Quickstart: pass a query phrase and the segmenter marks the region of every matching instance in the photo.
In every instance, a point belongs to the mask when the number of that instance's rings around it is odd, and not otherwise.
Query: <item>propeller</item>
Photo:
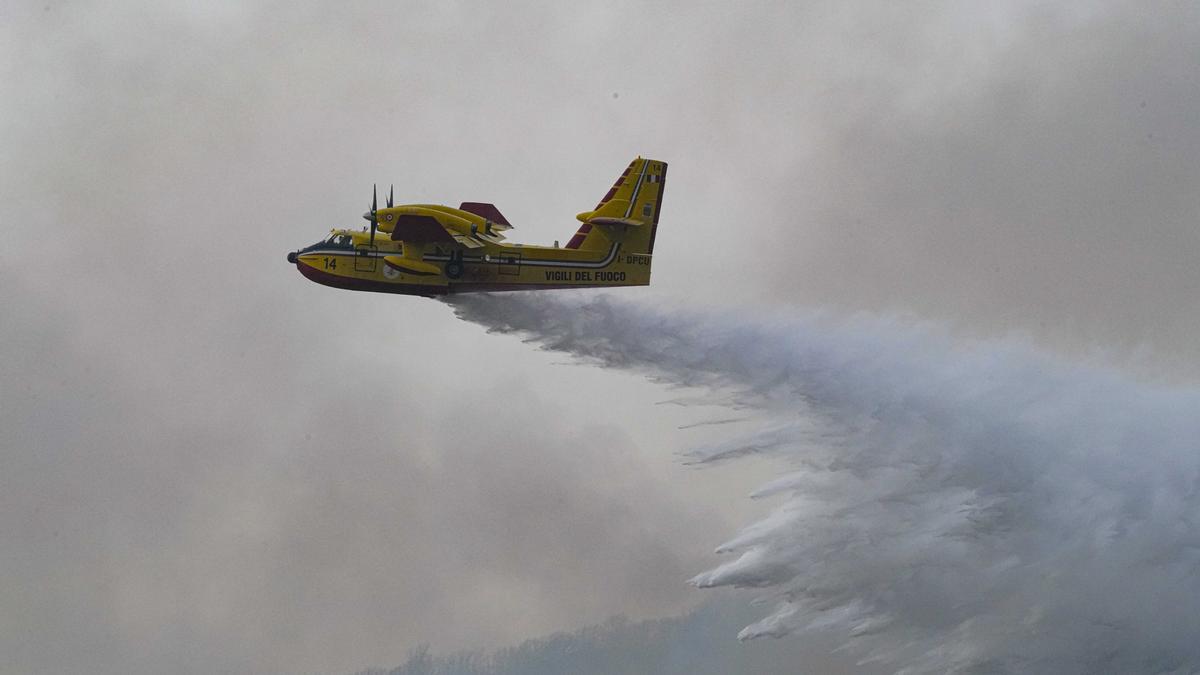
[[[370,240],[370,245],[374,246],[375,235],[378,223],[377,214],[377,187],[373,184],[373,195],[370,216],[371,227]]]
[[[367,219],[371,222],[370,243],[373,247],[376,231],[378,227],[377,206],[377,184],[373,186],[373,192],[371,208],[369,212],[363,215]],[[392,185],[389,190],[386,203],[386,208],[392,208],[394,201],[394,185]]]

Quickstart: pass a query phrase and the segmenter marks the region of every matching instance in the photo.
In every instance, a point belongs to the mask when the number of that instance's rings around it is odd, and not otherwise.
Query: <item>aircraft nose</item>
[[[298,256],[297,257],[297,252],[293,251],[293,252],[288,253],[287,258],[288,262],[292,264],[296,264]]]

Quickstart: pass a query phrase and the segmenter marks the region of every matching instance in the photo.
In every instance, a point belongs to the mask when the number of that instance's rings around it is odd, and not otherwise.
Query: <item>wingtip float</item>
[[[287,259],[309,280],[335,288],[425,296],[488,291],[602,287],[639,286],[649,285],[654,242],[664,193],[667,163],[637,157],[593,210],[576,215],[581,224],[565,247],[507,243],[503,234],[513,226],[491,203],[463,202],[458,208],[424,204],[394,206],[390,190],[384,208],[378,208],[377,190],[373,191],[371,207],[363,216],[371,225],[361,230],[334,229],[325,240],[288,254]]]

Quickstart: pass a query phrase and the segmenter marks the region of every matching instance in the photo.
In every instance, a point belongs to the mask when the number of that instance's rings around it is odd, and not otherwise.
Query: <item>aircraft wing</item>
[[[429,243],[456,246],[468,249],[482,248],[488,241],[498,241],[504,238],[497,233],[487,234],[478,231],[477,227],[473,228],[470,222],[446,213],[432,211],[415,213],[410,211],[428,211],[409,207],[404,207],[408,212],[389,214],[385,213],[381,225],[386,229],[390,223],[391,239],[415,243]],[[394,216],[390,221],[387,216]]]
[[[641,220],[632,218],[609,217],[601,216],[594,216],[582,221],[590,224],[611,225],[634,226],[644,226],[645,222]]]

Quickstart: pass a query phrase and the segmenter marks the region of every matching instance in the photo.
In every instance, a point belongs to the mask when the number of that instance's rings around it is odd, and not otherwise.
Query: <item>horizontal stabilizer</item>
[[[631,218],[603,217],[594,217],[585,222],[596,225],[612,225],[635,226],[644,226],[645,222],[637,219]]]
[[[576,219],[582,222],[593,222],[598,218],[623,218],[629,215],[629,204],[628,200],[616,199],[611,199],[592,211],[577,214]]]

